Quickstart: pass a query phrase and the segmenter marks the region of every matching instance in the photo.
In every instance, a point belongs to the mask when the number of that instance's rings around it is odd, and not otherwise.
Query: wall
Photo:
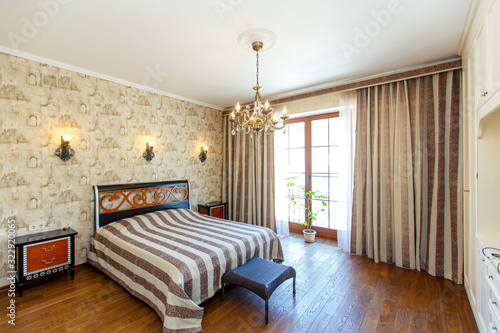
[[[91,235],[94,231],[92,186],[97,185],[182,179],[190,179],[193,210],[197,202],[221,199],[222,161],[222,115],[220,111],[36,62],[0,53],[0,286],[6,285],[7,257],[7,219],[16,219],[17,235],[27,234],[29,223],[43,223],[46,231],[68,226],[79,232],[76,241],[76,264],[85,262]],[[73,135],[72,145],[76,154],[70,161],[64,162],[54,155],[60,143],[60,136],[66,133]],[[146,140],[156,141],[155,156],[151,163],[142,158]],[[201,145],[209,145],[208,160],[202,164],[198,158]]]
[[[486,246],[500,246],[500,220],[499,216],[500,210],[500,195],[499,191],[500,185],[500,175],[499,171],[500,161],[500,155],[498,154],[500,141],[500,110],[490,115],[482,120],[482,134],[481,138],[477,140],[477,154],[478,158],[477,167],[478,176],[477,203],[477,233]]]
[[[288,115],[294,115],[318,111],[326,110],[334,108],[338,108],[340,105],[340,98],[341,92],[334,92],[332,93],[324,94],[306,98],[299,98],[294,100],[290,100],[282,103],[276,103],[271,100],[269,101],[271,106],[275,111],[277,116],[281,116],[284,106],[286,106]],[[224,112],[225,116],[230,115],[233,109],[226,109]],[[249,105],[253,108],[253,104]]]
[[[288,115],[303,114],[301,113],[316,111],[340,107],[340,92],[334,92],[328,94],[320,95],[312,97],[301,99],[286,102],[282,104],[275,104],[271,103],[275,110],[279,110],[280,115],[284,106],[286,106]]]

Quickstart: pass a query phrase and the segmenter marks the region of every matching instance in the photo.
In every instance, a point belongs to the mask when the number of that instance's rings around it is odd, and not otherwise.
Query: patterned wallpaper
[[[45,231],[69,226],[79,232],[76,239],[76,264],[85,262],[91,235],[94,231],[92,185],[97,185],[182,179],[190,179],[192,204],[196,211],[196,202],[221,199],[222,159],[222,113],[217,110],[52,66],[0,53],[0,218],[0,286],[7,285],[7,219],[16,219],[17,235],[27,234],[29,225],[33,223],[45,224]],[[54,155],[60,143],[60,136],[66,133],[73,135],[71,145],[76,155],[68,162],[64,162]],[[146,141],[156,141],[155,158],[149,163],[142,157]],[[204,164],[198,160],[199,150],[202,145],[209,146],[208,158]]]

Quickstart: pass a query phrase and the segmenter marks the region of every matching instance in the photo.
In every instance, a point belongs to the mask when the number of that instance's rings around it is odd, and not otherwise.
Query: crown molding
[[[462,32],[457,50],[457,54],[461,56],[462,56],[470,36],[475,17],[479,7],[479,0],[471,0],[464,25],[462,31]]]
[[[90,76],[128,86],[153,93],[173,98],[198,105],[215,109],[220,111],[224,110],[224,108],[177,95],[131,82],[95,72],[93,71],[70,65],[24,52],[5,47],[0,45],[0,52],[3,53],[14,56],[57,67]]]

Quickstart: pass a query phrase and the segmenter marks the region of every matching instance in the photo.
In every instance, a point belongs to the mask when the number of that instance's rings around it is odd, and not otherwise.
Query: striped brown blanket
[[[201,332],[203,308],[197,306],[215,294],[221,287],[221,278],[224,273],[236,268],[255,256],[268,260],[273,259],[284,260],[281,244],[276,234],[267,228],[214,218],[185,209],[171,209],[136,216],[111,223],[97,230],[92,238],[88,258],[89,262],[104,272],[135,296],[144,301],[154,309],[163,322],[163,332]]]

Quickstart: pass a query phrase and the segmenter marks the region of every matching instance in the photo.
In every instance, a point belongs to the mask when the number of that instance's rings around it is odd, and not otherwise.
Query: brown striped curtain
[[[351,241],[351,253],[366,254],[377,262],[394,263],[398,266],[425,271],[434,276],[445,277],[461,285],[463,278],[463,251],[461,115],[461,69],[362,89],[358,91],[356,143]]]
[[[227,204],[229,219],[256,225],[267,227],[276,232],[274,197],[274,140],[273,133],[269,135],[262,133],[258,141],[255,134],[253,138],[243,132],[237,132],[233,137],[231,123],[226,115],[224,122],[224,150],[223,173],[223,189],[222,198]]]

